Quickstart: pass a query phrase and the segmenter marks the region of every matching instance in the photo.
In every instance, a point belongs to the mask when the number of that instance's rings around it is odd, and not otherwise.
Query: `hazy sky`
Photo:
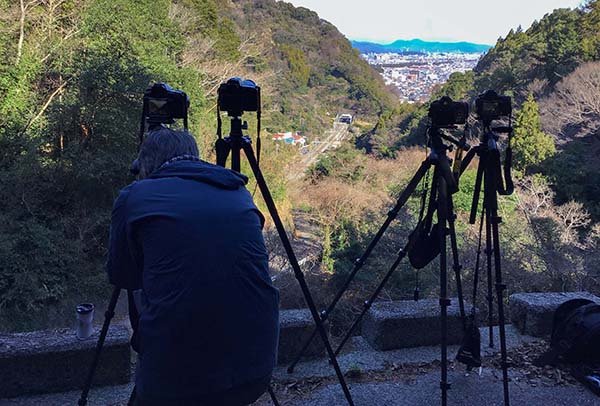
[[[371,40],[381,42],[390,42],[397,39],[406,39],[419,38],[427,40],[456,41],[465,41],[488,44],[494,44],[499,36],[505,36],[510,29],[520,25],[526,30],[534,20],[538,20],[545,14],[557,8],[573,8],[580,4],[582,0],[394,0],[286,0],[297,6],[303,6],[317,12],[321,17],[332,23],[344,34],[351,39]]]

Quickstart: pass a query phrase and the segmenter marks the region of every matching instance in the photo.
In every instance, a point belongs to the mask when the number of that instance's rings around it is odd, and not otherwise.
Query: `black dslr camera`
[[[239,116],[244,112],[251,112],[260,110],[260,87],[255,84],[252,80],[244,80],[238,77],[234,77],[221,84],[218,90],[218,98],[219,110],[227,112],[229,116]]]
[[[512,113],[512,104],[510,96],[499,95],[493,90],[489,90],[478,96],[475,102],[476,112],[479,119],[485,122],[491,122],[492,120],[496,120],[502,117],[509,117]]]
[[[139,144],[138,148],[140,148],[144,140],[144,136],[146,132],[160,127],[167,124],[173,124],[176,119],[182,119],[184,129],[188,130],[188,110],[190,102],[186,93],[180,90],[175,90],[165,83],[155,83],[147,88],[143,97],[143,107],[140,124],[139,137]],[[136,159],[130,168],[130,172],[135,175],[139,175],[139,161]]]
[[[175,90],[165,83],[156,83],[146,89],[143,99],[144,118],[149,126],[157,126],[163,124],[173,124],[175,119],[183,119],[187,124],[187,115],[190,102],[186,93],[180,90]]]
[[[465,102],[455,102],[449,96],[445,96],[431,103],[428,115],[430,118],[433,126],[438,127],[450,127],[456,125],[465,125],[469,114],[469,105]]]

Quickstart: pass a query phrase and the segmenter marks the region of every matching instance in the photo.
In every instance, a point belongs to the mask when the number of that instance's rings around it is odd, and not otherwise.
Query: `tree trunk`
[[[20,10],[21,10],[20,14],[19,37],[17,48],[17,54],[16,58],[15,65],[19,64],[21,58],[23,45],[24,41],[24,28],[25,22],[26,6],[24,0],[20,0]]]

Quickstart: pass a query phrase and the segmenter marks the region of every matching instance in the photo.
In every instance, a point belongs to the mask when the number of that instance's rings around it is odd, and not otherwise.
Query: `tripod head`
[[[428,131],[429,140],[428,141],[428,146],[437,153],[445,151],[453,151],[454,146],[463,151],[469,151],[471,147],[466,141],[466,136],[468,129],[468,125],[465,125],[461,138],[457,138],[453,135],[447,133],[443,130],[458,130],[458,126],[440,126],[432,125]],[[444,141],[451,143],[445,145]]]

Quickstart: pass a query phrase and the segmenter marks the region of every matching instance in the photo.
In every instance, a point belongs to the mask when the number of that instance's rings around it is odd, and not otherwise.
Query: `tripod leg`
[[[453,199],[450,194],[448,197],[448,225],[450,236],[451,247],[453,262],[453,270],[455,275],[457,291],[461,320],[462,320],[463,330],[466,330],[466,317],[463,294],[461,273],[462,267],[460,263],[457,242],[455,225],[456,215],[454,211]]]
[[[333,365],[338,379],[347,401],[350,406],[354,405],[350,392],[346,384],[345,379],[337,361],[336,357],[330,344],[327,334],[320,316],[317,310],[301,269],[299,265],[289,239],[263,175],[258,165],[254,152],[250,143],[243,143],[243,148],[260,190],[276,228],[289,260],[302,291],[305,299],[316,325],[318,331],[323,341],[330,359]]]
[[[432,165],[431,161],[428,159],[421,164],[421,165],[402,193],[400,194],[394,207],[389,211],[386,219],[371,241],[362,255],[356,260],[352,270],[342,286],[328,307],[321,314],[323,321],[327,320],[328,316],[333,310],[347,289],[357,273],[362,267],[381,238],[391,223],[397,216],[400,210],[406,203],[417,187],[419,183]],[[316,328],[303,345],[293,362],[288,367],[288,373],[292,373],[296,364],[297,364],[317,334]]]
[[[447,391],[450,387],[447,376],[447,308],[450,304],[450,300],[447,297],[447,266],[446,243],[446,225],[447,221],[448,197],[447,195],[448,191],[446,181],[444,177],[440,176],[438,182],[438,219],[439,235],[440,255],[439,259],[440,269],[440,297],[439,301],[440,305],[441,321],[441,379],[440,384],[442,395],[442,406],[447,406]]]
[[[113,290],[109,304],[105,314],[105,318],[97,344],[96,349],[84,387],[80,398],[78,402],[78,406],[83,406],[87,404],[87,399],[98,363],[100,355],[109,327],[111,321],[114,316],[114,312],[120,293],[121,289],[116,286]]]
[[[500,336],[501,358],[501,362],[503,378],[504,402],[505,406],[509,406],[510,401],[509,396],[507,354],[506,344],[505,321],[503,299],[506,286],[502,281],[500,252],[499,241],[499,233],[498,226],[502,219],[497,214],[497,210],[492,209],[492,228],[493,234],[494,256],[495,282],[497,297],[499,334]]]
[[[268,388],[268,392],[269,394],[271,399],[274,406],[280,406],[280,405],[270,384]]]
[[[134,406],[135,404],[136,397],[137,395],[136,391],[136,387],[135,384],[130,395],[130,397],[127,404],[129,406]]]
[[[489,221],[492,233],[493,250],[495,277],[495,285],[497,297],[499,334],[500,338],[501,362],[503,378],[503,386],[504,402],[505,406],[509,406],[510,400],[509,396],[508,373],[505,326],[504,307],[503,298],[506,285],[502,283],[501,263],[499,233],[499,225],[503,220],[498,216],[497,185],[495,182],[496,177],[494,171],[500,171],[499,165],[494,165],[494,168],[490,167],[486,170],[485,185],[484,191],[487,202],[487,209],[489,213]]]
[[[484,197],[485,222],[486,242],[485,252],[486,256],[487,292],[486,298],[488,307],[488,320],[489,342],[489,347],[494,348],[493,323],[493,301],[492,278],[492,256],[493,250],[492,245],[491,214],[488,205],[487,198]]]

